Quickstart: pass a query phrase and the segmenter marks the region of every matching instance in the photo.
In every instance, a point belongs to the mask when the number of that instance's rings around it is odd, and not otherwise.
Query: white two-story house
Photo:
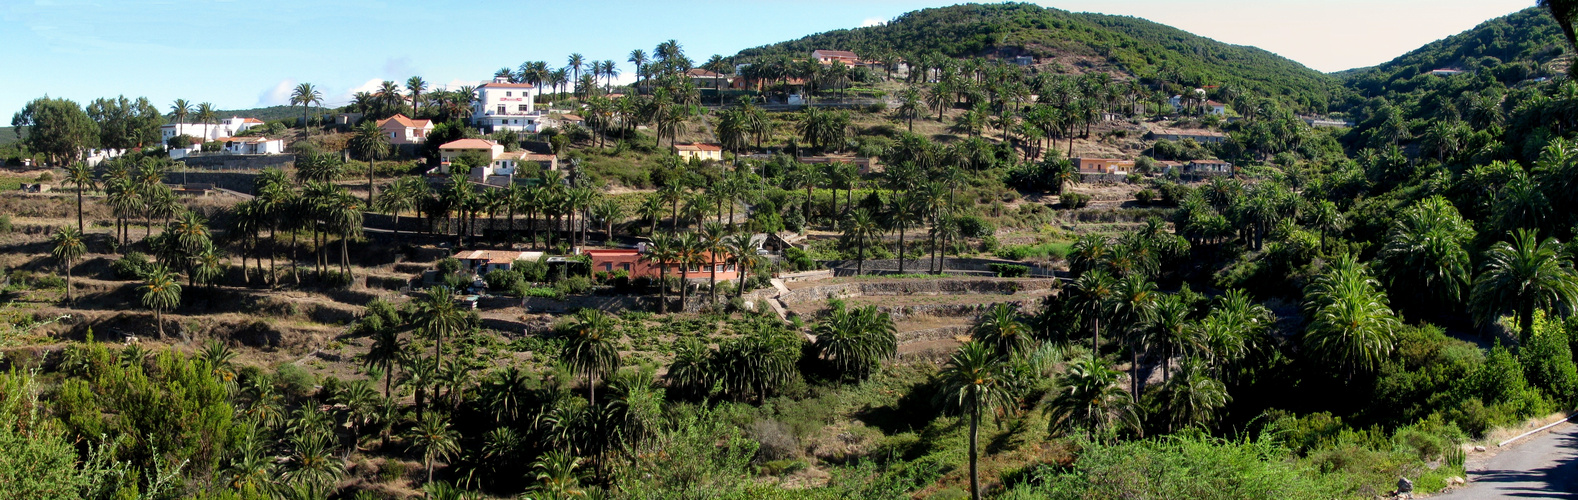
[[[251,128],[265,125],[263,121],[253,118],[246,118],[232,117],[213,123],[204,124],[198,123],[182,123],[166,124],[161,126],[161,141],[167,141],[176,135],[185,135],[191,137],[200,143],[212,141],[233,136]]]
[[[544,115],[535,110],[535,98],[538,91],[533,85],[524,83],[511,83],[505,78],[500,77],[478,87],[476,101],[472,118],[474,125],[489,133],[504,130],[533,133],[538,132],[542,128]]]

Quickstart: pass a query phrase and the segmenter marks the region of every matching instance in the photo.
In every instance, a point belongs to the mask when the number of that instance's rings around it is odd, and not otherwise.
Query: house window
[[[512,96],[512,92],[510,91],[506,91],[506,97],[508,97]]]
[[[502,104],[501,104],[497,106],[497,114],[505,114],[506,112],[506,106]]]
[[[605,265],[603,266],[605,271],[610,271],[610,273],[613,269],[613,263],[609,262],[603,264]]]
[[[390,132],[389,135],[391,139],[393,139],[397,138],[397,134],[393,132]]]
[[[627,271],[627,272],[631,270],[631,264],[627,262],[628,263],[623,263],[621,266],[622,270]]]
[[[528,105],[522,104],[518,106],[518,111],[523,113],[528,111]]]

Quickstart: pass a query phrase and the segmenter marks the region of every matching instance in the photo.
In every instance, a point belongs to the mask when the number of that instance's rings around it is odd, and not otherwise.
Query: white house
[[[825,65],[829,65],[835,62],[840,62],[848,66],[852,66],[860,63],[860,59],[855,53],[850,51],[828,50],[813,50],[811,58]]]
[[[271,139],[264,137],[226,137],[218,140],[224,143],[223,150],[229,154],[263,155],[284,153],[285,143],[283,139]]]
[[[477,97],[472,119],[475,125],[489,132],[505,130],[533,133],[538,132],[543,125],[543,115],[535,110],[535,98],[538,91],[533,85],[524,83],[510,83],[507,78],[500,77],[477,88]]]
[[[1219,116],[1226,116],[1226,104],[1215,101],[1206,101],[1206,109],[1208,114]]]
[[[192,123],[184,123],[166,124],[161,126],[161,141],[166,141],[177,135],[184,135],[192,137],[198,142],[207,142],[233,136],[251,128],[264,125],[263,121],[253,118],[246,118],[232,117],[215,123],[204,124]]]

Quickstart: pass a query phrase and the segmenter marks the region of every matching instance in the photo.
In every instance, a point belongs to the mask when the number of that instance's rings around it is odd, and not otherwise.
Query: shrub
[[[953,218],[958,226],[960,236],[967,238],[979,238],[995,234],[995,227],[989,222],[979,216],[971,215],[963,215]]]
[[[1134,195],[1136,201],[1142,204],[1149,204],[1156,199],[1157,195],[1155,192],[1150,189],[1143,189],[1137,192]]]
[[[140,280],[151,265],[150,261],[146,255],[140,252],[132,251],[118,259],[111,264],[111,270],[117,279],[124,280]]]
[[[510,270],[496,269],[489,272],[484,276],[484,280],[489,290],[497,293],[514,291],[521,285],[523,281],[520,274]]]
[[[591,279],[583,276],[576,276],[563,279],[555,282],[554,289],[558,291],[563,295],[574,294],[581,294],[591,290],[593,285]]]
[[[0,234],[9,234],[14,230],[10,216],[5,214],[0,214]]]
[[[1024,277],[1029,275],[1029,267],[1024,265],[995,263],[988,266],[999,277]]]
[[[1519,357],[1524,369],[1524,374],[1529,384],[1537,387],[1557,402],[1559,407],[1568,407],[1578,394],[1578,368],[1575,368],[1566,332],[1561,323],[1541,316],[1536,316],[1534,331],[1527,343],[1519,352]]]
[[[303,368],[293,363],[284,363],[277,368],[274,378],[274,385],[289,398],[296,399],[304,398],[311,395],[315,388],[316,382],[315,378]]]
[[[1065,208],[1074,209],[1084,208],[1090,203],[1091,196],[1079,193],[1064,193],[1060,198],[1061,203]]]
[[[458,272],[462,267],[461,262],[453,257],[449,257],[442,260],[438,263],[436,268],[440,274],[452,274]]]
[[[814,260],[803,250],[797,247],[789,247],[784,251],[784,255],[787,267],[793,271],[805,271],[820,268],[819,264]]]

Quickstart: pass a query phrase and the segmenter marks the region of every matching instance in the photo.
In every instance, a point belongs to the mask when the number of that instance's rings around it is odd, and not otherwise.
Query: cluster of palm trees
[[[478,187],[466,179],[463,164],[442,188],[434,189],[424,180],[414,177],[399,178],[373,198],[372,209],[395,216],[397,232],[401,213],[415,212],[422,214],[428,222],[428,229],[456,235],[458,245],[475,244],[478,231],[493,231],[490,242],[497,244],[517,242],[517,216],[526,220],[526,241],[536,245],[539,241],[549,248],[557,247],[562,243],[569,247],[586,245],[591,228],[599,224],[607,231],[605,243],[616,237],[615,227],[627,218],[626,208],[593,187],[587,177],[573,174],[567,181],[561,171],[544,171],[531,183],[515,183],[506,188]],[[501,234],[508,241],[500,241]]]
[[[229,237],[241,246],[242,268],[246,268],[247,256],[251,256],[256,265],[256,273],[246,273],[248,284],[254,274],[269,286],[277,286],[281,277],[276,268],[276,258],[282,253],[281,239],[288,234],[291,275],[297,283],[301,283],[300,273],[295,264],[299,256],[299,236],[305,232],[311,237],[315,254],[314,270],[320,278],[349,282],[352,278],[349,241],[361,235],[365,203],[349,193],[347,189],[331,182],[339,176],[339,163],[331,158],[315,158],[306,163],[323,163],[321,167],[303,168],[299,162],[293,182],[279,169],[264,169],[254,180],[256,196],[233,207]],[[327,251],[332,239],[339,239],[338,261],[333,263]],[[338,277],[332,277],[328,273],[330,265],[339,265]],[[265,271],[261,265],[266,254],[270,267]]]
[[[207,139],[207,127],[218,119],[216,110],[211,103],[206,102],[195,105],[184,99],[177,99],[172,103],[170,114],[172,119],[178,124],[186,124],[188,118],[194,118],[205,126],[204,138]]]
[[[668,233],[653,233],[648,250],[642,257],[660,268],[660,312],[666,313],[668,305],[667,295],[670,288],[669,267],[675,266],[680,276],[680,309],[685,310],[689,303],[689,283],[692,273],[703,267],[707,269],[709,300],[715,305],[718,299],[718,285],[717,272],[721,264],[725,264],[738,272],[739,283],[735,288],[736,297],[742,296],[746,288],[746,279],[751,273],[768,265],[764,257],[756,253],[757,246],[748,232],[741,232],[739,228],[716,221],[703,223],[699,229],[682,233],[672,230]]]
[[[428,118],[443,122],[454,120],[463,120],[471,116],[476,95],[474,86],[463,86],[452,89],[437,89],[419,76],[411,76],[403,85],[394,81],[384,81],[373,91],[356,92],[348,106],[349,111],[365,114],[367,120],[376,120],[402,113],[414,118]]]

